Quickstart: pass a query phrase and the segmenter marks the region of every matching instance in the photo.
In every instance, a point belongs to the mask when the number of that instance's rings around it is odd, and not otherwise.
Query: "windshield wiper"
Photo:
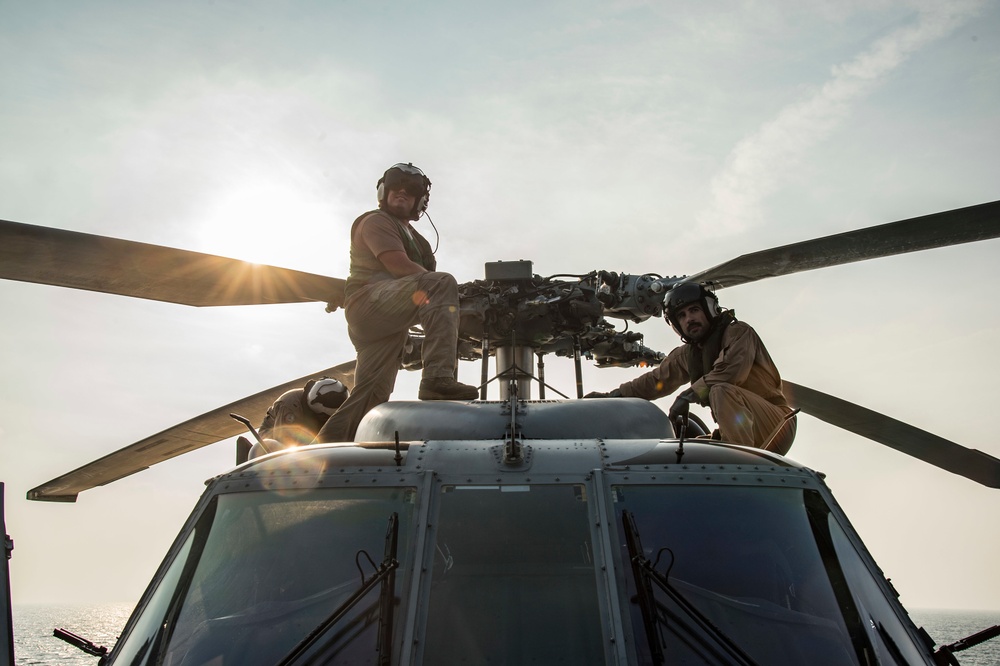
[[[53,636],[62,640],[85,652],[90,655],[105,658],[109,649],[103,646],[98,646],[94,643],[65,629],[55,628],[53,631]]]
[[[664,663],[663,647],[657,627],[657,623],[666,626],[666,622],[657,611],[659,604],[656,602],[651,583],[660,589],[706,634],[713,639],[735,663],[747,666],[758,666],[756,662],[724,631],[712,622],[675,588],[669,581],[667,576],[657,571],[649,559],[645,557],[635,519],[631,512],[623,511],[622,518],[628,552],[637,589],[637,596],[652,657],[655,663]],[[692,633],[688,625],[682,625]]]
[[[399,565],[397,559],[398,527],[398,514],[393,513],[390,518],[385,540],[385,549],[383,565],[385,569],[384,580],[380,589],[378,638],[379,666],[389,666],[391,661],[394,609],[395,571]]]
[[[938,648],[934,653],[935,663],[959,666],[958,662],[953,655],[954,652],[962,651],[970,648],[997,637],[1000,636],[1000,625],[995,625],[953,643]]]
[[[379,656],[378,662],[380,666],[389,664],[391,660],[392,635],[394,604],[395,570],[400,566],[397,557],[398,531],[398,513],[393,512],[389,519],[385,542],[385,552],[383,561],[376,569],[375,574],[366,580],[362,571],[362,585],[301,641],[279,662],[279,666],[285,666],[291,664],[305,653],[330,629],[343,619],[353,607],[371,591],[376,585],[381,584],[379,607],[379,625],[377,649]],[[370,556],[364,551],[359,551],[358,555],[364,554],[371,561]]]
[[[649,578],[645,573],[642,565],[642,561],[649,562],[644,558],[638,532],[631,512],[624,511],[622,517],[627,549],[637,590],[637,598],[650,650],[654,663],[659,664],[664,662],[662,644],[656,629],[657,616],[654,597]]]

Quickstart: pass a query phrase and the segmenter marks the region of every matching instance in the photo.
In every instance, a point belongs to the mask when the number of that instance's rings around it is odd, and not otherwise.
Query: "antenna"
[[[14,545],[13,541],[6,532],[4,508],[4,484],[0,481],[0,532],[3,536],[4,553],[0,558],[0,565],[2,569],[0,573],[0,590],[5,600],[5,611],[0,617],[0,633],[2,633],[3,649],[0,653],[0,666],[14,666],[13,626],[12,619],[8,561],[11,557]]]

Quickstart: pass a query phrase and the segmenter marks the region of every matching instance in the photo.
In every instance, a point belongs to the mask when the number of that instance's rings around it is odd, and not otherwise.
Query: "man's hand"
[[[598,391],[587,393],[584,397],[585,399],[594,398],[618,398],[623,397],[620,390],[616,388],[609,392],[596,392]]]
[[[676,422],[679,417],[682,417],[686,423],[689,412],[690,403],[698,401],[697,393],[692,389],[688,389],[677,396],[668,413],[668,416],[671,422]]]

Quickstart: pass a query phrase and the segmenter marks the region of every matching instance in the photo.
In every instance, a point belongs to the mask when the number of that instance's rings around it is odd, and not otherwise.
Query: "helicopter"
[[[806,270],[1000,236],[1000,201],[752,253],[690,276],[670,277],[599,270],[577,275],[535,276],[528,261],[488,263],[485,278],[461,285],[461,359],[482,362],[481,399],[466,403],[389,402],[370,411],[353,442],[316,445],[247,460],[247,446],[237,450],[237,467],[212,479],[111,652],[99,652],[103,663],[415,663],[563,661],[585,663],[958,663],[953,653],[1000,633],[996,626],[959,644],[938,646],[914,624],[818,473],[772,453],[697,438],[707,429],[696,421],[677,432],[661,410],[642,400],[546,400],[545,354],[574,360],[577,399],[583,395],[580,365],[585,357],[604,367],[649,364],[663,358],[634,331],[619,331],[608,319],[639,323],[662,314],[662,295],[682,281],[696,281],[719,289]],[[318,301],[333,309],[343,304],[343,280],[115,239],[6,222],[0,224],[0,277],[196,305]],[[29,499],[68,502],[81,493],[185,452],[246,432],[246,424],[229,413],[259,415],[281,392],[304,383],[304,377],[236,402],[159,433],[29,491]],[[792,404],[803,412],[990,487],[1000,487],[1000,461],[868,409],[785,380]],[[353,384],[352,361],[315,373]],[[490,401],[487,388],[496,380],[501,399]]]

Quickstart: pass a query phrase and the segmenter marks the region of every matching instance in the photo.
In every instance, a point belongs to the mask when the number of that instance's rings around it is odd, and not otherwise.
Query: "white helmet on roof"
[[[329,416],[333,415],[346,400],[350,394],[349,390],[343,383],[336,379],[325,377],[317,380],[311,380],[306,384],[304,398],[306,404],[314,413]]]

